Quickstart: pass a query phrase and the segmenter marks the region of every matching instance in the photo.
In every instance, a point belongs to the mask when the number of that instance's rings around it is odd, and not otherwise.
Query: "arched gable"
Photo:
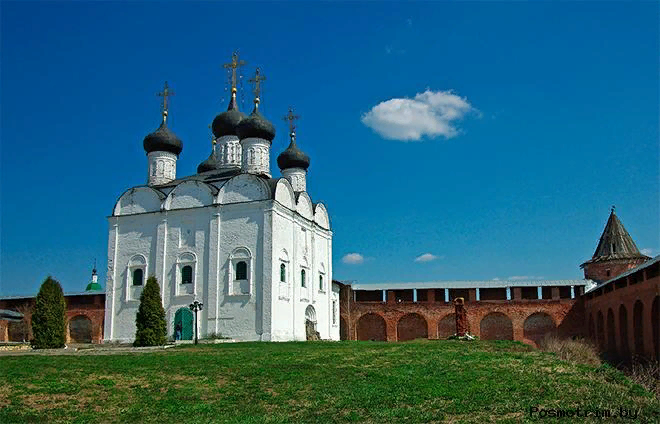
[[[313,208],[314,214],[314,222],[321,227],[325,229],[330,229],[330,225],[329,218],[326,207],[323,203],[316,203]]]
[[[144,186],[132,188],[123,193],[115,204],[112,215],[115,216],[135,214],[149,212],[155,212],[160,211],[162,200],[165,198],[165,194],[151,187]]]
[[[175,187],[168,195],[164,203],[164,209],[167,210],[181,209],[207,206],[213,204],[214,195],[218,190],[214,187],[201,181],[184,181]]]
[[[225,204],[247,202],[270,199],[270,190],[267,183],[260,178],[256,176],[248,174],[241,174],[231,178],[220,189],[215,200],[216,203]]]
[[[295,210],[295,194],[293,189],[289,181],[285,178],[281,178],[277,180],[275,187],[273,198],[285,207],[291,210]]]
[[[313,208],[311,200],[309,196],[306,192],[300,192],[297,197],[296,208],[296,212],[297,212],[306,219],[313,220]]]

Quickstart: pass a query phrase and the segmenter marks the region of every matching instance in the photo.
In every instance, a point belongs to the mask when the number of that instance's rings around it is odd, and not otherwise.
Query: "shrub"
[[[647,360],[640,357],[634,357],[630,366],[623,369],[626,374],[635,382],[639,384],[648,390],[655,394],[656,398],[660,399],[660,362],[652,360]]]
[[[600,365],[601,362],[598,350],[595,345],[583,339],[561,339],[554,335],[547,335],[540,341],[539,346],[542,350],[556,353],[560,359],[582,364],[593,365]]]
[[[32,329],[33,335],[32,346],[37,349],[52,348],[61,348],[65,346],[66,338],[66,303],[60,283],[49,276],[42,284],[35,301],[34,311],[32,315]]]
[[[136,318],[136,334],[134,346],[157,346],[165,344],[167,332],[164,309],[162,305],[159,285],[155,276],[150,276],[147,281],[140,296],[140,303]]]

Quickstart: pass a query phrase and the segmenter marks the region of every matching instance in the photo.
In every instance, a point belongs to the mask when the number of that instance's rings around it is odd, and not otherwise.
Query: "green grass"
[[[372,423],[485,422],[534,422],[528,413],[531,407],[564,409],[579,408],[617,409],[624,407],[639,413],[637,422],[656,422],[660,417],[660,404],[652,395],[609,366],[594,367],[561,361],[551,354],[539,352],[517,342],[495,342],[424,341],[407,343],[351,342],[281,343],[244,343],[179,347],[150,353],[101,355],[23,356],[0,357],[0,423],[50,422],[159,422],[301,423],[364,422]]]

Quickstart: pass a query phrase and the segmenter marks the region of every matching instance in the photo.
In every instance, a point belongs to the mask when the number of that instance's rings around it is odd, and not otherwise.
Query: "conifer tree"
[[[66,314],[66,303],[60,283],[49,275],[42,284],[35,301],[34,311],[32,317],[32,327],[33,335],[32,346],[37,349],[52,348],[61,348],[65,346],[66,338],[66,327],[67,323]]]
[[[140,296],[140,303],[136,318],[136,334],[134,346],[156,346],[165,344],[167,332],[164,309],[162,305],[159,285],[155,276],[149,277],[143,290]]]

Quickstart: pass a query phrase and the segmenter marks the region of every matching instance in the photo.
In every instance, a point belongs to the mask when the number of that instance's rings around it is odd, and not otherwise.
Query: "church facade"
[[[236,70],[244,63],[235,55],[227,66],[232,74],[232,89],[228,110],[216,116],[212,123],[213,147],[209,157],[199,164],[196,174],[180,178],[176,174],[177,162],[183,148],[182,141],[167,127],[169,88],[163,90],[162,123],[158,129],[144,138],[143,144],[147,157],[147,184],[130,188],[120,196],[109,219],[105,328],[104,339],[108,341],[132,341],[135,336],[135,321],[140,295],[148,277],[155,276],[160,286],[169,337],[192,338],[194,321],[188,305],[198,299],[204,306],[198,317],[199,337],[216,335],[242,341],[253,340],[275,341],[304,340],[311,338],[339,340],[339,287],[332,283],[332,232],[326,205],[313,202],[306,190],[306,180],[310,159],[297,146],[293,111],[288,114],[290,145],[276,158],[283,177],[273,179],[270,168],[270,148],[276,129],[259,111],[259,86],[264,77],[257,72],[251,82],[255,83],[254,111],[247,116],[239,111],[236,100]]]

